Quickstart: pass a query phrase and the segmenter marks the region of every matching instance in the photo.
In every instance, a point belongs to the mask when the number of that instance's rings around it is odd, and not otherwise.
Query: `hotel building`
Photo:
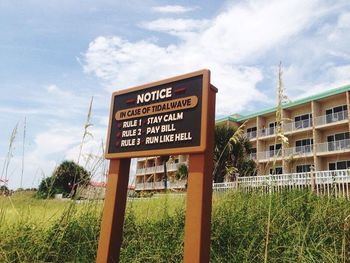
[[[216,124],[236,128],[245,122],[245,135],[252,142],[253,150],[249,156],[257,162],[258,175],[298,173],[311,171],[338,170],[350,168],[350,124],[348,114],[348,110],[350,106],[350,85],[348,85],[289,103],[283,104],[282,114],[284,135],[288,138],[288,146],[275,142],[276,132],[276,108],[271,108],[244,116],[233,115],[217,120]],[[164,170],[159,157],[138,159],[136,175],[136,190],[160,190],[165,188],[162,179]],[[188,164],[188,156],[178,155],[173,158],[174,162],[168,164],[169,177],[173,179],[177,169],[181,163]],[[175,186],[177,182],[173,180],[174,187],[179,190],[184,186],[184,182],[178,182],[177,188]],[[274,166],[275,171],[272,170],[274,161],[276,162]]]

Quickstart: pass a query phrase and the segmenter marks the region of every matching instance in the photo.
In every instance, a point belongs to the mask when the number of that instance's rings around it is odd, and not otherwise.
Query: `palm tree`
[[[244,176],[252,176],[256,175],[256,164],[249,156],[251,152],[252,146],[249,140],[242,134],[245,123],[237,129],[229,128],[218,126],[215,129],[215,138],[214,161],[214,182],[222,182],[225,178],[231,180],[233,179],[227,177]]]

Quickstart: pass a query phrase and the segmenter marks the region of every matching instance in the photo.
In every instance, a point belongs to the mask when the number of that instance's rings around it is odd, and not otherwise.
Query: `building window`
[[[338,106],[331,109],[326,110],[326,123],[330,123],[343,120],[348,118],[347,107],[347,105],[340,105],[342,106]]]
[[[295,127],[296,129],[300,129],[309,127],[313,126],[311,125],[312,121],[312,114],[310,113],[302,115],[298,116],[297,115],[294,119],[295,123]]]
[[[249,127],[251,128],[247,128],[247,137],[250,138],[255,138],[257,134],[257,127]]]
[[[275,173],[274,171],[271,167],[270,170],[270,174],[272,175],[276,175],[283,174],[283,170],[282,167],[275,167]]]
[[[333,162],[328,164],[329,168],[329,170],[340,170],[349,169],[350,167],[350,161],[339,161],[337,162]]]
[[[328,151],[333,151],[345,149],[350,148],[350,133],[348,132],[343,132],[345,133],[340,133],[332,135],[327,136],[327,145]]]
[[[275,132],[275,127],[277,126],[277,122],[273,122],[269,123],[269,126],[267,131],[267,135],[273,135]]]
[[[283,144],[278,144],[274,145],[270,145],[269,148],[269,153],[270,157],[272,157],[276,155],[277,156],[283,155],[282,154],[282,149],[281,151],[282,145]]]
[[[313,147],[313,139],[311,138],[306,138],[308,139],[304,139],[295,141],[295,147],[296,145],[295,151],[299,153],[308,153],[312,151]]]
[[[311,170],[311,164],[305,164],[303,165],[297,165],[296,167],[296,171],[297,173],[301,173],[310,172]]]

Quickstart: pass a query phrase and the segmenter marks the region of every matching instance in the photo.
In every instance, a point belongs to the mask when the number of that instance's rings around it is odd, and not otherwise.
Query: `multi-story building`
[[[350,85],[284,104],[282,109],[283,133],[288,139],[288,146],[276,142],[276,108],[271,108],[244,116],[236,114],[217,120],[216,124],[237,128],[246,121],[245,133],[252,143],[253,149],[250,157],[256,161],[259,175],[306,172],[311,171],[338,170],[350,168],[350,123],[348,115],[348,110],[350,106]],[[164,169],[159,157],[138,158],[136,176],[136,190],[157,190],[164,189],[163,175]],[[185,181],[177,182],[174,175],[180,163],[188,164],[188,156],[177,155],[173,157],[174,162],[168,164],[170,182],[168,186],[180,189],[185,186]]]
[[[135,182],[135,191],[161,191],[165,189],[164,170],[164,166],[160,156],[150,157],[138,158],[137,162]],[[188,166],[188,155],[172,155],[166,163],[167,173],[167,189],[171,189],[176,191],[185,189],[187,180],[184,178],[180,180],[176,177],[176,173],[180,165],[184,165]]]
[[[259,175],[288,173],[307,172],[314,168],[315,171],[332,170],[338,170],[350,168],[350,145],[349,130],[350,124],[348,116],[348,110],[350,102],[350,85],[348,85],[283,105],[282,115],[283,123],[282,129],[284,134],[288,139],[288,146],[284,146],[280,143],[276,143],[276,108],[272,108],[245,116],[231,116],[218,120],[217,124],[237,127],[246,121],[245,129],[246,135],[250,140],[253,146],[253,151],[251,156],[257,163]],[[271,170],[275,161],[274,167],[275,171]]]

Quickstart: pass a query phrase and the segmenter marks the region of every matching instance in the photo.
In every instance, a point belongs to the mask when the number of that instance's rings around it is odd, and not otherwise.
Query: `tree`
[[[39,197],[46,198],[51,197],[56,194],[63,194],[63,196],[67,196],[74,197],[76,193],[78,186],[87,186],[90,180],[91,174],[87,171],[81,166],[72,161],[63,161],[53,172],[52,176],[43,179],[39,186],[38,195]]]
[[[176,179],[179,180],[186,179],[188,176],[188,169],[187,165],[183,164],[181,164],[178,168],[178,169],[176,173]]]
[[[227,162],[230,158],[229,157],[230,153],[229,152],[228,143],[231,137],[234,135],[235,131],[234,129],[221,126],[216,126],[215,129],[214,142],[215,145],[214,150],[214,174],[213,178],[214,182],[221,182],[224,180],[226,173],[226,168]]]
[[[2,185],[1,187],[0,185],[0,195],[5,195],[6,196],[10,194],[10,191],[6,185]]]
[[[242,176],[252,176],[256,175],[256,163],[250,159],[250,155],[252,148],[252,146],[248,138],[243,135],[243,130],[244,124],[237,129],[229,128],[218,126],[215,129],[215,138],[214,161],[214,182],[222,182],[226,177],[231,176],[233,177],[237,175]]]

